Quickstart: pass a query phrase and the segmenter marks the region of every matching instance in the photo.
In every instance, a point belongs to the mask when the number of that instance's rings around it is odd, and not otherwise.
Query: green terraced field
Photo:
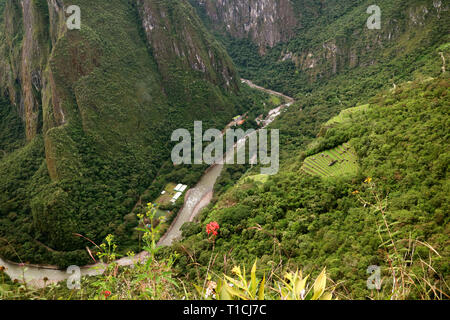
[[[340,112],[340,114],[329,120],[325,125],[325,126],[329,126],[337,123],[341,123],[345,121],[346,119],[350,118],[352,114],[363,111],[367,110],[369,106],[369,104],[365,104],[367,105],[363,105],[351,108],[346,109]]]
[[[333,177],[354,174],[358,168],[357,160],[358,160],[357,156],[350,144],[344,142],[344,144],[334,149],[328,150],[306,158],[301,169],[308,174],[313,175],[317,175],[323,177]]]

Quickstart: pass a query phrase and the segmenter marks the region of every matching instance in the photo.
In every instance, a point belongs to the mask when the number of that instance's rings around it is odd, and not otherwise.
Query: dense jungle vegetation
[[[262,183],[251,177],[259,175],[259,168],[229,166],[216,185],[215,200],[196,222],[184,227],[184,240],[173,249],[181,255],[178,265],[180,273],[194,279],[197,273],[188,267],[193,263],[208,267],[210,245],[203,231],[203,225],[216,220],[222,227],[214,248],[218,256],[215,265],[217,272],[245,261],[248,268],[257,256],[268,271],[279,265],[300,266],[308,272],[320,272],[320,266],[327,266],[331,279],[344,281],[342,290],[355,299],[370,296],[365,283],[367,266],[382,265],[387,276],[388,267],[377,232],[377,216],[362,204],[354,193],[366,195],[371,193],[362,189],[367,176],[374,180],[381,195],[388,197],[388,222],[395,224],[395,238],[406,246],[409,238],[429,242],[440,255],[421,245],[414,254],[422,259],[431,255],[440,276],[436,276],[441,285],[448,282],[448,211],[448,140],[449,136],[448,125],[448,73],[442,74],[441,51],[448,58],[448,16],[438,23],[433,18],[419,28],[407,24],[412,11],[402,7],[407,3],[400,1],[382,3],[385,26],[382,30],[382,37],[391,31],[393,19],[399,19],[404,34],[393,41],[382,41],[383,45],[367,47],[369,42],[376,42],[368,31],[360,31],[357,37],[350,36],[365,19],[365,1],[360,6],[340,7],[341,13],[321,23],[319,19],[312,28],[306,28],[291,41],[268,50],[264,57],[258,54],[258,47],[247,39],[234,39],[219,30],[216,35],[225,45],[242,74],[260,84],[296,97],[296,104],[270,126],[280,130],[280,139],[282,167],[279,174]],[[349,141],[357,152],[359,171],[353,175],[325,179],[308,175],[301,168],[305,158],[334,148]],[[359,65],[351,67],[344,57],[338,57],[338,67],[335,74],[327,63],[316,72],[303,69],[292,61],[281,61],[285,52],[302,53],[320,51],[319,45],[331,39],[344,51],[350,47],[358,52]],[[346,122],[327,126],[326,122],[343,110],[369,103],[369,111],[353,114]],[[416,5],[431,3],[418,0]],[[415,5],[408,0],[409,9]],[[209,23],[203,12],[203,19]]]
[[[83,78],[71,90],[81,95],[83,101],[95,101],[85,112],[95,120],[83,122],[78,115],[71,95],[73,119],[69,125],[38,134],[33,140],[26,142],[20,118],[7,99],[0,100],[0,213],[0,256],[8,259],[57,264],[62,267],[90,262],[86,245],[104,261],[111,262],[105,275],[83,280],[83,291],[69,291],[62,284],[35,291],[1,278],[10,290],[3,295],[10,298],[30,297],[84,299],[151,299],[214,298],[257,298],[423,299],[450,298],[449,161],[450,111],[448,62],[450,58],[449,20],[448,8],[438,14],[434,1],[418,0],[378,1],[383,13],[383,28],[377,31],[365,29],[369,1],[330,1],[319,8],[315,1],[293,0],[295,11],[307,17],[291,40],[262,50],[248,38],[232,38],[225,30],[214,27],[197,0],[188,1],[195,7],[204,26],[198,27],[202,33],[212,29],[215,45],[226,58],[228,53],[237,69],[236,75],[295,98],[295,103],[285,110],[268,128],[280,130],[280,172],[272,176],[261,176],[259,165],[226,165],[214,188],[213,200],[194,221],[183,226],[183,239],[166,248],[156,248],[153,242],[167,229],[161,224],[154,224],[152,203],[168,183],[183,183],[192,188],[208,166],[173,166],[169,158],[172,145],[166,142],[173,128],[184,127],[190,130],[197,116],[206,120],[204,126],[222,128],[236,115],[248,112],[247,128],[256,126],[252,119],[273,107],[268,96],[239,83],[235,91],[227,91],[169,61],[161,67],[144,41],[143,30],[133,22],[137,12],[124,1],[115,0],[121,18],[133,35],[123,50],[118,34],[105,38],[104,54],[114,60],[101,66],[92,77]],[[110,110],[95,97],[98,93],[120,111],[120,104],[129,105],[125,98],[134,94],[133,80],[143,84],[138,107],[156,106],[146,123],[141,113],[117,113],[125,118],[137,117],[113,133],[122,140],[106,153],[104,148],[114,137],[107,129],[114,119],[103,122],[94,110],[97,103],[103,116]],[[358,161],[343,175],[313,175],[304,170],[304,159],[322,157],[344,145],[351,146]],[[49,133],[64,152],[61,179],[50,179],[45,153]],[[130,250],[137,253],[144,247],[151,258],[149,264],[138,264],[137,269],[121,268],[112,261]],[[381,267],[382,283],[380,290],[368,290],[368,266]],[[304,280],[307,273],[312,276],[305,296],[290,290],[289,284]],[[98,242],[108,238],[100,249],[79,238],[72,237],[74,231]],[[176,213],[184,203],[182,198],[167,209]],[[151,71],[151,79],[140,79],[141,70]],[[252,279],[245,288],[240,287],[250,272]],[[314,282],[324,286],[316,296]],[[167,78],[157,72],[168,66]],[[150,220],[151,230],[139,228]],[[207,231],[217,224],[219,228],[212,235]],[[309,59],[315,57],[314,67],[307,67]],[[233,283],[239,290],[230,290],[227,283]],[[237,266],[250,270],[245,276]],[[89,30],[88,39],[99,37]],[[337,47],[334,56],[326,48]],[[151,100],[145,93],[151,87]],[[112,91],[118,95],[106,99]],[[127,134],[136,138],[127,142]],[[354,112],[340,112],[357,107]]]
[[[380,192],[388,198],[388,220],[395,225],[395,238],[399,240],[416,239],[429,243],[440,253],[439,257],[425,247],[419,247],[414,254],[425,260],[431,253],[437,271],[448,279],[449,268],[448,235],[448,199],[449,183],[447,173],[449,161],[448,154],[442,152],[442,146],[448,144],[448,107],[449,81],[447,77],[402,86],[392,93],[381,94],[370,100],[369,111],[354,115],[346,122],[328,129],[317,144],[313,153],[319,153],[349,141],[354,147],[359,158],[360,169],[355,175],[332,178],[313,177],[301,171],[302,161],[308,152],[299,152],[295,158],[287,159],[279,174],[262,183],[253,180],[251,175],[258,175],[258,170],[247,172],[241,179],[242,183],[230,188],[219,197],[217,202],[204,211],[198,222],[186,225],[184,231],[186,239],[173,247],[181,256],[176,264],[180,273],[195,278],[196,274],[189,266],[193,262],[208,266],[210,245],[202,227],[210,221],[217,221],[221,227],[219,236],[215,243],[215,249],[218,256],[215,267],[219,270],[233,268],[233,263],[246,262],[249,266],[257,257],[268,270],[280,263],[291,266],[301,266],[307,272],[319,271],[316,266],[327,266],[331,279],[344,281],[343,285],[353,298],[361,298],[369,294],[365,282],[367,265],[385,265],[385,258],[377,232],[377,215],[360,204],[353,191],[365,196],[371,192],[363,187],[364,181],[368,176],[374,180]]]
[[[34,34],[39,35],[36,52],[42,53],[42,57],[33,57],[33,67],[36,73],[46,74],[51,70],[56,89],[51,93],[48,86],[40,91],[33,87],[38,107],[38,129],[35,136],[25,140],[25,119],[32,117],[19,107],[12,105],[14,90],[23,91],[20,77],[11,83],[22,57],[21,50],[25,35],[22,26],[24,19],[20,3],[14,0],[1,0],[0,11],[1,94],[0,107],[0,256],[13,261],[51,264],[63,267],[74,264],[83,265],[92,261],[84,248],[91,243],[73,234],[80,234],[99,243],[110,233],[115,234],[124,252],[130,249],[139,249],[134,237],[138,219],[133,210],[146,201],[154,200],[168,182],[181,182],[193,186],[207,166],[176,168],[170,163],[170,136],[173,130],[181,127],[193,131],[194,120],[203,120],[205,128],[214,127],[222,129],[235,116],[247,112],[264,112],[263,102],[268,98],[263,94],[240,85],[230,59],[223,48],[203,27],[193,11],[180,2],[163,1],[154,10],[164,10],[171,13],[169,24],[175,30],[169,34],[158,34],[160,43],[184,43],[178,30],[189,30],[194,47],[205,58],[212,54],[217,68],[224,68],[231,78],[228,88],[220,79],[225,71],[218,72],[208,65],[210,76],[193,69],[181,58],[168,55],[156,56],[154,43],[148,44],[135,1],[116,0],[104,4],[88,1],[78,3],[83,9],[83,28],[79,31],[69,32],[58,38],[52,33],[56,23],[48,17],[50,9],[45,0],[32,1],[30,10],[36,17]],[[58,100],[63,112],[56,107]],[[59,119],[61,111],[65,120]],[[180,207],[178,202],[173,211]]]

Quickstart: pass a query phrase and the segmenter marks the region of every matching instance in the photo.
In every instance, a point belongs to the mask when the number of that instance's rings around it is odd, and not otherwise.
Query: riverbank
[[[181,238],[182,233],[181,230],[182,225],[187,222],[192,222],[202,209],[209,205],[214,195],[214,186],[221,173],[223,168],[223,164],[216,163],[208,168],[194,188],[189,189],[186,193],[184,204],[169,228],[162,238],[158,242],[157,246],[170,246],[175,241]],[[13,280],[24,282],[31,286],[41,288],[48,284],[66,280],[71,276],[64,270],[60,270],[57,266],[43,265],[21,264],[0,259],[0,266],[5,267],[5,273]],[[255,85],[249,80],[241,79],[241,81],[253,88],[284,98],[289,103],[284,103],[269,112],[264,122],[263,128],[273,122],[281,113],[282,109],[290,106],[294,101],[294,99],[278,92]],[[80,267],[81,276],[93,276],[102,274],[104,271],[104,264],[99,263],[97,264]],[[116,261],[119,266],[130,266],[140,261],[145,261],[147,254],[146,252],[142,252],[133,257],[125,257]],[[245,136],[235,144],[235,148],[244,147],[247,136]]]
[[[251,80],[243,79],[241,77],[241,82],[246,84],[250,86],[250,87],[267,93],[281,97],[285,99],[289,102],[292,103],[295,101],[294,98],[290,97],[279,92],[274,91],[257,85],[252,82]]]

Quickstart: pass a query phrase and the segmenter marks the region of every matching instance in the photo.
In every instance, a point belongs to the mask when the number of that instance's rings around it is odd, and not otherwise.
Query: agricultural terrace
[[[324,177],[332,177],[355,174],[358,169],[358,157],[349,143],[345,143],[336,148],[318,153],[305,159],[302,169],[305,173],[312,175]]]

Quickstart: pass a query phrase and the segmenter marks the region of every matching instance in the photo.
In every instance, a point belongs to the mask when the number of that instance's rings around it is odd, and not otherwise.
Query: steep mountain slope
[[[199,9],[202,16],[210,19],[212,26],[219,31],[224,31],[237,38],[249,38],[259,46],[262,54],[266,50],[266,46],[270,48],[281,42],[284,42],[294,37],[296,28],[300,23],[294,10],[293,5],[290,1],[286,0],[273,1],[261,0],[242,1],[236,0],[222,1],[200,0],[191,0],[191,3]]]
[[[250,98],[240,85],[231,60],[207,30],[214,30],[216,38],[225,45],[242,75],[260,84],[297,98],[268,128],[280,130],[280,172],[273,176],[261,175],[259,165],[226,166],[215,186],[214,199],[194,222],[183,225],[183,240],[158,252],[157,259],[134,268],[135,297],[154,298],[146,289],[149,282],[176,274],[194,292],[193,283],[207,284],[205,277],[236,273],[237,264],[249,269],[258,258],[258,279],[267,276],[267,285],[290,269],[316,275],[324,268],[337,285],[333,294],[343,298],[392,298],[400,269],[407,270],[412,290],[395,297],[417,299],[450,296],[449,190],[449,74],[446,65],[450,60],[449,5],[441,0],[378,0],[382,13],[381,30],[369,30],[366,25],[370,0],[216,0],[113,0],[103,3],[81,0],[77,3],[82,9],[82,30],[73,32],[65,29],[64,9],[70,2],[57,0],[0,0],[0,93],[0,256],[10,259],[65,265],[87,263],[86,244],[91,245],[73,234],[77,232],[97,242],[114,232],[122,249],[132,242],[141,244],[137,233],[132,233],[137,224],[136,216],[130,213],[134,205],[142,210],[165,185],[161,171],[175,181],[188,177],[195,184],[198,171],[168,163],[170,131],[178,127],[192,128],[193,119],[220,128],[235,114],[247,111],[240,103]],[[92,280],[90,296],[103,298],[104,289],[116,288],[113,298],[129,297],[121,281],[131,274],[112,267],[111,277]],[[368,290],[368,266],[381,266],[382,290]],[[205,232],[205,225],[214,221],[215,238]],[[141,225],[154,227],[154,220],[142,217]],[[254,118],[269,106],[248,113]],[[185,286],[176,295],[186,298]],[[176,262],[165,254],[177,253]]]
[[[181,256],[178,265],[180,273],[195,279],[196,275],[188,266],[192,260],[207,268],[209,259],[210,242],[203,228],[208,222],[217,221],[220,226],[220,236],[215,240],[214,254],[225,258],[216,260],[214,266],[217,272],[229,272],[236,263],[250,266],[258,257],[260,266],[266,266],[265,272],[278,268],[301,268],[305,273],[318,272],[325,266],[334,282],[344,281],[337,291],[347,298],[363,298],[374,295],[366,286],[367,268],[371,265],[382,266],[383,292],[387,297],[392,287],[392,277],[389,272],[388,253],[379,237],[379,233],[385,234],[380,213],[359,202],[358,196],[371,200],[375,191],[387,199],[387,218],[402,254],[417,240],[430,244],[439,255],[424,245],[418,245],[408,258],[416,262],[412,265],[417,275],[421,274],[420,258],[430,262],[438,273],[431,281],[448,294],[448,289],[442,280],[449,281],[449,201],[448,157],[449,115],[449,79],[446,77],[403,85],[392,92],[385,92],[370,100],[370,105],[366,112],[356,114],[348,121],[334,125],[308,150],[305,145],[302,152],[285,160],[279,173],[259,182],[251,177],[259,175],[259,169],[248,170],[238,183],[219,194],[216,202],[203,212],[199,221],[184,226],[185,240],[173,247]],[[308,155],[319,157],[328,150],[339,146],[344,142],[350,142],[358,156],[358,170],[322,177],[304,172],[303,164]],[[367,176],[374,184],[369,187]],[[414,291],[409,298],[417,298]]]
[[[440,257],[423,245],[410,256],[415,262],[430,256],[438,273],[433,280],[448,294],[448,289],[442,280],[449,281],[448,166],[448,72],[442,65],[450,59],[449,30],[450,17],[448,4],[440,1],[378,1],[382,14],[382,29],[368,30],[366,9],[374,3],[367,1],[321,2],[318,18],[305,28],[298,27],[296,35],[290,40],[276,45],[261,52],[259,43],[249,35],[237,36],[222,28],[215,34],[224,43],[242,74],[261,85],[296,97],[296,102],[270,126],[280,130],[281,166],[279,175],[257,180],[259,167],[228,168],[217,185],[215,201],[203,213],[198,221],[184,227],[185,240],[174,249],[183,256],[178,265],[180,273],[195,278],[195,274],[185,267],[192,261],[208,267],[209,255],[202,253],[211,248],[203,227],[211,221],[217,221],[221,228],[214,247],[221,260],[214,262],[218,272],[230,272],[233,265],[245,261],[248,268],[258,258],[268,271],[281,267],[302,268],[307,272],[326,266],[332,279],[344,282],[340,292],[346,297],[363,298],[374,295],[366,286],[368,265],[380,265],[383,271],[385,295],[389,296],[391,281],[387,253],[378,235],[381,217],[359,202],[357,196],[370,197],[372,192],[365,181],[374,181],[378,192],[387,198],[388,217],[403,252],[407,252],[408,238],[428,242],[439,252]],[[331,177],[325,170],[319,175],[304,172],[304,168],[313,165],[312,158],[319,162],[314,168],[330,164],[316,158],[334,153],[347,142],[355,149],[358,160],[356,166]],[[363,112],[347,112],[350,116],[331,119],[342,111],[364,105]],[[207,13],[199,4],[198,9],[206,24],[211,23]],[[410,268],[420,273],[418,265],[414,263]],[[227,3],[231,6],[232,1],[219,1],[223,5]],[[290,1],[293,5],[301,1]]]
[[[1,0],[0,83],[1,100],[0,145],[4,154],[0,154],[0,218],[1,256],[10,259],[59,264],[88,262],[84,249],[86,243],[72,234],[79,233],[97,242],[109,233],[116,233],[126,238],[127,228],[133,228],[122,218],[130,212],[144,190],[150,186],[162,162],[170,157],[169,146],[171,132],[178,127],[193,127],[193,120],[203,120],[212,126],[223,127],[235,113],[239,102],[239,81],[231,61],[222,47],[208,33],[189,4],[184,1],[165,1],[149,0],[135,1],[117,0],[104,2],[80,1],[76,3],[81,9],[81,30],[67,30],[65,9],[73,2],[56,0]]]
[[[449,8],[448,4],[439,0],[417,0],[379,1],[375,4],[381,9],[381,29],[370,30],[365,23],[371,15],[366,10],[375,3],[368,1],[308,1],[304,0],[268,1],[250,1],[250,13],[261,7],[277,6],[283,1],[285,7],[292,7],[298,22],[293,32],[281,31],[289,36],[267,47],[252,36],[252,28],[245,33],[237,34],[225,28],[216,28],[218,35],[226,45],[229,52],[242,75],[260,85],[284,92],[292,96],[300,93],[305,94],[340,74],[343,86],[349,86],[351,81],[362,81],[367,86],[378,88],[411,79],[412,73],[430,59],[416,59],[431,53],[435,56],[438,45],[449,41],[448,31],[450,27]],[[239,22],[246,19],[247,10],[239,10],[234,1],[208,1],[192,0],[198,9],[206,24],[223,26],[229,23],[229,15]],[[273,29],[280,25],[287,29],[292,25],[283,16],[287,10],[283,14],[275,15],[273,19],[263,14],[259,15],[256,33],[260,32],[262,38],[271,34],[264,31]],[[216,7],[220,5],[233,13],[223,17],[212,14],[210,7]],[[381,73],[388,83],[378,79]],[[264,55],[260,55],[262,45]],[[432,59],[440,59],[436,56]]]

